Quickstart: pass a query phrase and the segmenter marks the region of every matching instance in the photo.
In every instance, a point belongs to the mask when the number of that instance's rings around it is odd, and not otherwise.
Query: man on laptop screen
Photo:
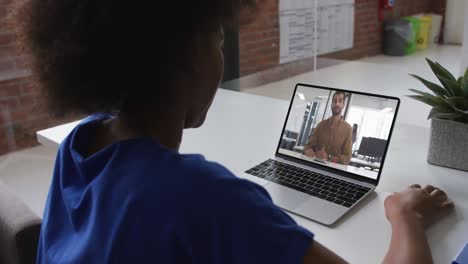
[[[350,163],[352,153],[352,128],[344,119],[343,121],[342,113],[345,103],[346,93],[338,91],[333,94],[331,106],[332,116],[327,119],[322,121],[317,125],[309,139],[308,143],[304,147],[304,155],[311,158],[317,157],[322,160],[329,161],[346,165]]]
[[[279,149],[279,153],[335,168],[350,173],[376,180],[380,171],[392,124],[397,106],[397,100],[347,91],[315,88],[299,85],[294,96]],[[357,127],[354,133],[355,140],[353,142],[353,127]]]

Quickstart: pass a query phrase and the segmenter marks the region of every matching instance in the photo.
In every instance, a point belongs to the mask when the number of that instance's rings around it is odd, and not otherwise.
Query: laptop
[[[274,203],[285,210],[325,225],[332,225],[339,219],[364,199],[375,189],[379,182],[400,103],[399,98],[299,83],[295,87],[277,148],[275,156],[245,171],[247,177],[262,185],[269,193]],[[361,142],[368,149],[381,149],[384,151],[359,151]],[[369,142],[369,138],[377,139]],[[378,157],[371,156],[375,152]]]

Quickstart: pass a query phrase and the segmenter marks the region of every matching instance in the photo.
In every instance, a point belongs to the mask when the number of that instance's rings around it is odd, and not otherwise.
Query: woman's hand
[[[451,212],[454,206],[453,202],[448,197],[446,193],[442,190],[433,186],[429,185],[422,187],[419,185],[415,184],[398,193],[395,193],[386,198],[385,203],[385,211],[387,219],[393,224],[401,220],[405,221],[411,218],[416,218],[425,228],[437,221]]]

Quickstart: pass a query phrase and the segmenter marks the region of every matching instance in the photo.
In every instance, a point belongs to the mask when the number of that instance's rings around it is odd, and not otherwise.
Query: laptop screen
[[[399,102],[397,98],[388,97],[298,84],[296,88],[279,145],[278,153],[288,156],[351,173],[360,176],[376,180],[382,166],[395,119]]]

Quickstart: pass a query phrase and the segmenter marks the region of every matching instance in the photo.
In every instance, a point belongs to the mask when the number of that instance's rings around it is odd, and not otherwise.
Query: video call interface
[[[280,142],[279,153],[352,173],[373,179],[377,179],[383,160],[398,103],[398,100],[326,89],[303,86],[299,86],[296,91],[286,125]]]

